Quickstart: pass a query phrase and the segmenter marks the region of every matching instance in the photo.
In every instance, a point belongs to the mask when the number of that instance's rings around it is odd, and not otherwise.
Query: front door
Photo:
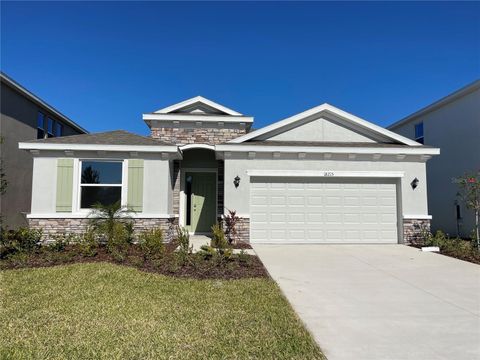
[[[211,231],[211,227],[216,221],[216,174],[212,172],[187,172],[185,177],[186,183],[185,189],[187,205],[186,206],[186,217],[185,221],[188,231],[194,233],[208,233]]]

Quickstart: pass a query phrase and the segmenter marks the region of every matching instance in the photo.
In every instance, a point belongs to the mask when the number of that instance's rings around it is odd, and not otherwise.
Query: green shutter
[[[141,212],[143,208],[143,187],[144,167],[144,163],[143,159],[128,159],[128,189],[127,206],[135,211]]]
[[[57,180],[56,203],[56,212],[72,212],[72,204],[73,182],[73,159],[57,159]]]

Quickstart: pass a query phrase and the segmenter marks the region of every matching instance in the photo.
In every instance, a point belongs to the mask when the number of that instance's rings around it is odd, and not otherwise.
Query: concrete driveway
[[[480,359],[480,266],[432,253],[423,253],[413,248],[402,245],[254,245],[255,250],[298,314],[330,360],[345,359],[417,359],[421,360],[440,359]]]

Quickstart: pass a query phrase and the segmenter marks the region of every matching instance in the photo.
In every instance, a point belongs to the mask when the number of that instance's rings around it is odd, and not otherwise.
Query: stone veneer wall
[[[218,161],[217,174],[217,214],[223,214],[224,212],[224,163],[223,159]]]
[[[180,172],[180,161],[176,160],[173,163],[173,172],[172,176],[173,192],[172,198],[173,204],[172,203],[173,209],[173,214],[179,214],[180,196],[180,183],[181,179]]]
[[[206,128],[202,127],[194,128],[168,128],[151,128],[151,137],[157,139],[176,144],[183,144],[181,145],[196,143],[213,145],[225,142],[246,134],[246,129]]]
[[[250,219],[248,218],[240,218],[236,225],[237,233],[237,235],[235,241],[241,241],[246,243],[250,243]],[[218,218],[218,222],[222,224],[225,230],[225,224],[223,220],[223,218]]]
[[[409,244],[421,241],[423,236],[425,232],[430,232],[430,219],[403,219],[403,226],[404,244]]]
[[[89,219],[81,218],[33,218],[28,220],[31,229],[38,229],[43,231],[43,240],[45,241],[52,240],[52,236],[59,234],[80,234],[86,231]],[[134,221],[134,234],[138,234],[140,232],[154,227],[158,227],[162,229],[164,233],[164,240],[168,242],[172,240],[176,235],[175,228],[178,224],[178,218],[135,218]]]

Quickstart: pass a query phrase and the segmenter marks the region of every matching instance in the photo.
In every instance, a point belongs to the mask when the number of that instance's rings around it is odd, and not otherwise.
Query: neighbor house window
[[[424,129],[423,122],[422,122],[415,125],[415,141],[420,142],[418,143],[424,144]]]
[[[57,137],[63,136],[63,125],[61,123],[57,122],[56,121],[55,128],[55,134],[53,134]]]
[[[49,117],[47,119],[47,135],[50,139],[50,137],[54,137],[54,131],[55,123],[53,119]]]
[[[84,209],[91,208],[94,204],[111,205],[121,200],[122,184],[122,161],[103,161],[83,160],[81,163],[80,200],[80,207]]]
[[[45,124],[45,116],[43,113],[39,112],[38,111],[37,118],[37,139],[43,139],[45,136],[45,130],[44,132]]]

